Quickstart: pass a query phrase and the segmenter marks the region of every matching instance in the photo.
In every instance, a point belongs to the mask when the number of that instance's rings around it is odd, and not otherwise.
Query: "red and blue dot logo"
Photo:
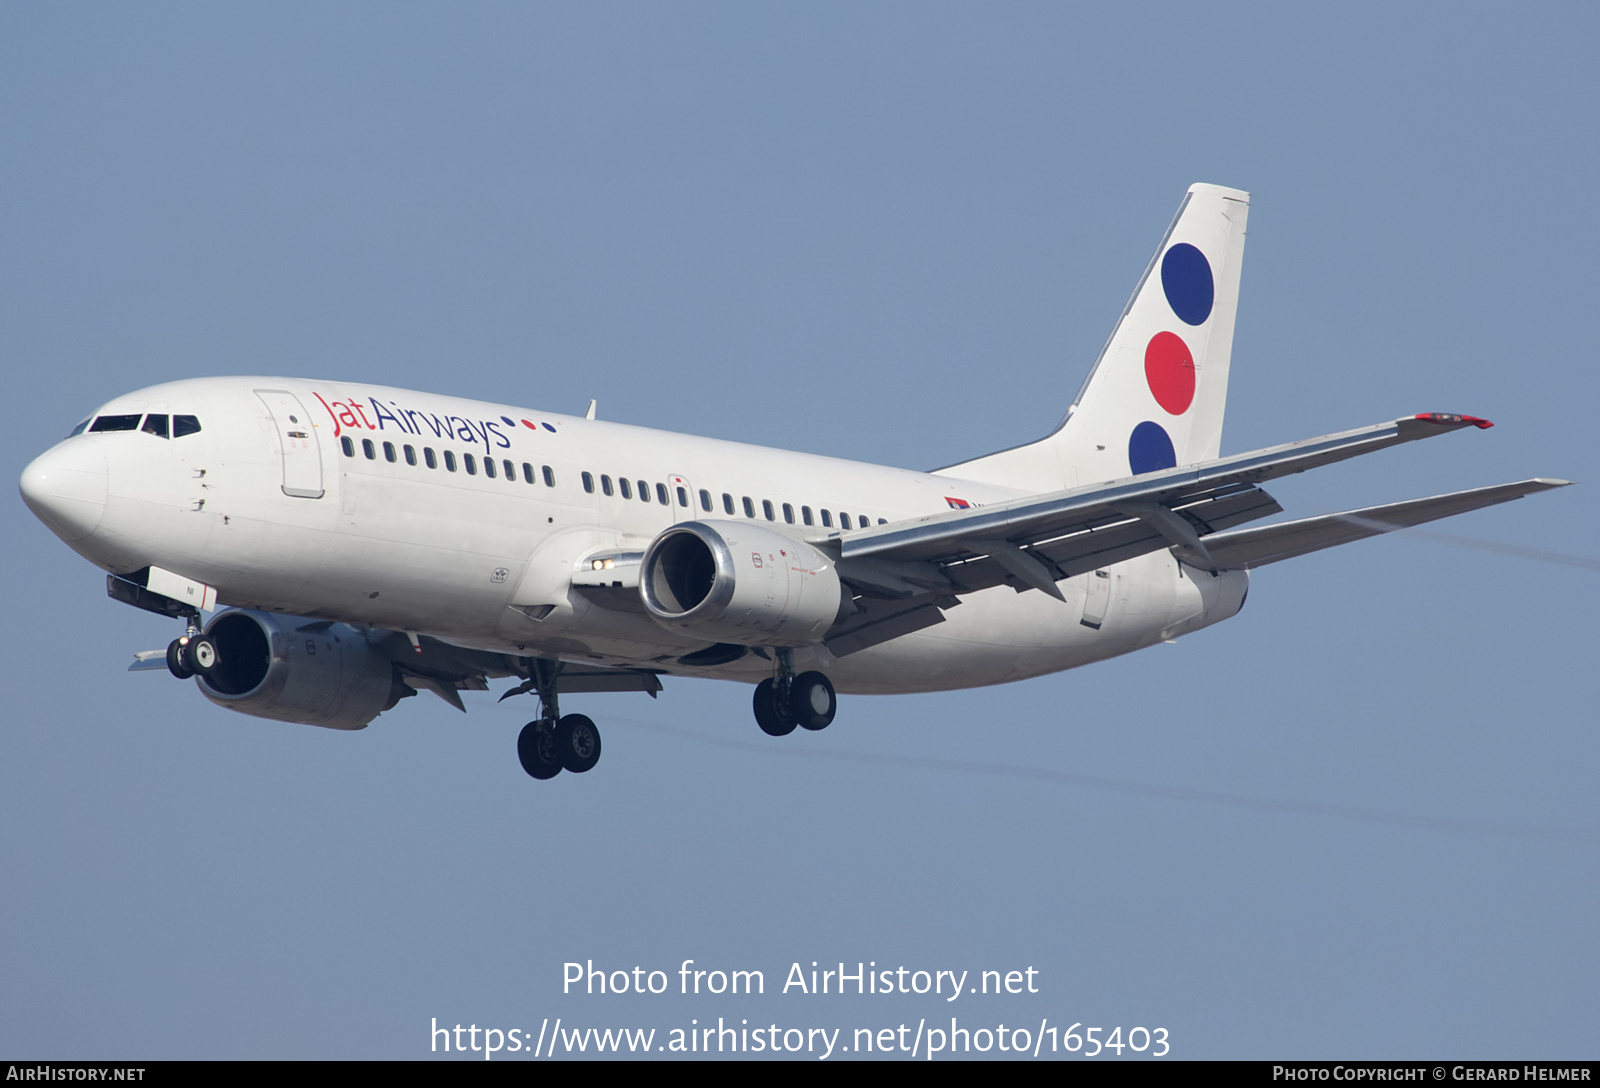
[[[1210,264],[1202,251],[1187,242],[1171,246],[1162,259],[1160,276],[1164,296],[1173,314],[1186,326],[1201,326],[1210,316],[1215,302],[1215,286]],[[1182,416],[1192,407],[1196,386],[1196,373],[1192,351],[1180,334],[1169,331],[1158,331],[1149,341],[1144,352],[1144,370],[1148,388],[1161,409],[1171,416]],[[1139,423],[1130,435],[1128,451],[1130,467],[1135,475],[1176,467],[1176,449],[1166,429],[1153,420]]]

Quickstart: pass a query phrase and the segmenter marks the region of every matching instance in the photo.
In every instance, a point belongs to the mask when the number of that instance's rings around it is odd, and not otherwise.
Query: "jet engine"
[[[338,729],[360,729],[412,691],[399,678],[391,661],[369,643],[363,631],[347,625],[240,609],[219,612],[203,632],[217,645],[217,665],[195,678],[203,694],[218,705],[253,716]]]
[[[844,598],[832,561],[816,548],[758,524],[748,522],[708,521],[679,523],[662,532],[644,552],[640,570],[640,594],[646,611],[661,624],[697,638],[745,645],[798,646],[818,642],[839,616]]]

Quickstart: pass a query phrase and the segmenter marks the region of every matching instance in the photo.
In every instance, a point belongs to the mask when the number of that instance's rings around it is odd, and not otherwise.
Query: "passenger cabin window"
[[[414,447],[408,444],[403,446],[403,451],[406,462],[409,466],[416,467],[418,464],[417,455]]]
[[[665,485],[661,483],[657,483],[655,487],[658,503],[664,506],[670,505],[670,501],[667,489]],[[683,505],[687,505],[686,501]]]
[[[376,457],[376,453],[374,443],[369,439],[362,439],[362,447],[365,458],[373,461]]]
[[[430,447],[425,447],[423,451],[424,462],[429,469],[437,469],[437,461],[435,453]]]
[[[397,463],[397,453],[393,442],[385,441],[383,447],[385,458],[389,463]]]
[[[523,463],[522,466],[523,475],[525,482],[531,485],[535,483],[533,468],[530,463]]]
[[[590,472],[584,471],[581,475],[583,490],[587,493],[594,494],[594,478]]]
[[[454,452],[446,449],[443,453],[443,457],[446,469],[450,472],[454,472],[458,469]]]
[[[773,503],[769,500],[762,500],[762,507],[766,520],[771,521],[776,521]]]
[[[702,510],[706,512],[713,512],[713,506],[710,492],[702,488],[699,492],[699,497]]]
[[[833,527],[833,522],[830,511],[825,508],[820,510],[821,524],[826,527]]]
[[[165,414],[150,414],[145,417],[145,421],[141,431],[164,438],[169,438],[169,429],[168,425],[169,417]]]
[[[789,524],[794,524],[795,520],[794,507],[789,503],[783,503],[782,508],[785,522]]]
[[[746,517],[752,519],[756,516],[754,506],[751,498],[745,495],[742,499],[743,509]]]
[[[345,456],[353,458],[355,455],[354,441],[348,436],[343,436],[340,440],[342,450]]]
[[[504,478],[509,482],[515,482],[517,477],[515,467],[511,461],[503,459],[502,464]]]
[[[91,433],[96,433],[120,431],[133,431],[138,429],[141,416],[137,414],[131,415],[108,415],[97,418],[89,429]]]
[[[733,516],[736,512],[733,497],[725,492],[722,496],[723,507],[727,515]]]
[[[613,484],[611,478],[607,475],[602,474],[600,478],[601,482],[602,493],[608,497],[614,494]]]
[[[178,438],[200,432],[202,426],[195,415],[172,415],[172,438]]]
[[[542,467],[542,474],[546,486],[553,488],[556,486],[555,480],[555,476],[551,467],[547,465]]]
[[[475,456],[471,453],[465,453],[462,455],[463,467],[468,475],[476,475],[477,471],[477,464]]]
[[[839,516],[840,522],[840,527],[845,530],[851,529],[852,525],[850,515],[842,511]]]
[[[805,525],[809,526],[814,525],[812,509],[808,506],[802,506],[801,510],[802,520]]]
[[[640,500],[647,503],[650,501],[650,485],[643,479],[638,482],[638,490]]]
[[[496,467],[494,459],[490,457],[484,457],[483,462],[484,474],[491,479],[496,477]],[[466,457],[471,458],[470,454]]]
[[[618,483],[618,487],[620,495],[623,499],[632,499],[633,496],[631,488],[631,482],[626,478],[619,478]]]

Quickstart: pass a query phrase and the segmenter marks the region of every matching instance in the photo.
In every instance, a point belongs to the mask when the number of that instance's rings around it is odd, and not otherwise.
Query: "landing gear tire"
[[[186,641],[180,638],[172,641],[166,649],[166,665],[173,676],[182,681],[193,677],[194,671],[188,662]]]
[[[199,636],[189,640],[185,654],[187,662],[193,671],[208,676],[218,665],[220,657],[215,641],[205,636]]]
[[[575,774],[585,773],[596,765],[601,755],[601,736],[595,724],[589,717],[579,714],[571,714],[559,719],[555,732],[556,745],[562,767]]]
[[[837,708],[836,694],[832,684],[824,674],[813,670],[798,675],[792,682],[789,703],[791,713],[801,727],[814,731],[825,729],[833,721]]]
[[[798,723],[794,717],[782,712],[777,704],[776,687],[773,680],[769,678],[762,681],[756,687],[753,699],[753,707],[755,718],[762,731],[771,736],[783,736],[793,732]]]
[[[556,733],[552,723],[546,720],[527,723],[519,735],[517,746],[519,760],[527,775],[539,780],[548,780],[561,772],[563,765],[559,755]]]

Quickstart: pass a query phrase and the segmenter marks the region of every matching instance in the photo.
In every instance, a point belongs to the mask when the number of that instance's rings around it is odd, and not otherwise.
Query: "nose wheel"
[[[170,643],[166,652],[166,664],[172,675],[181,680],[190,678],[197,674],[209,676],[220,662],[220,654],[215,640],[205,635],[188,634]]]
[[[190,665],[187,658],[187,638],[180,638],[172,641],[167,648],[166,655],[166,664],[171,674],[178,679],[183,680],[191,678],[194,674],[194,670]]]

